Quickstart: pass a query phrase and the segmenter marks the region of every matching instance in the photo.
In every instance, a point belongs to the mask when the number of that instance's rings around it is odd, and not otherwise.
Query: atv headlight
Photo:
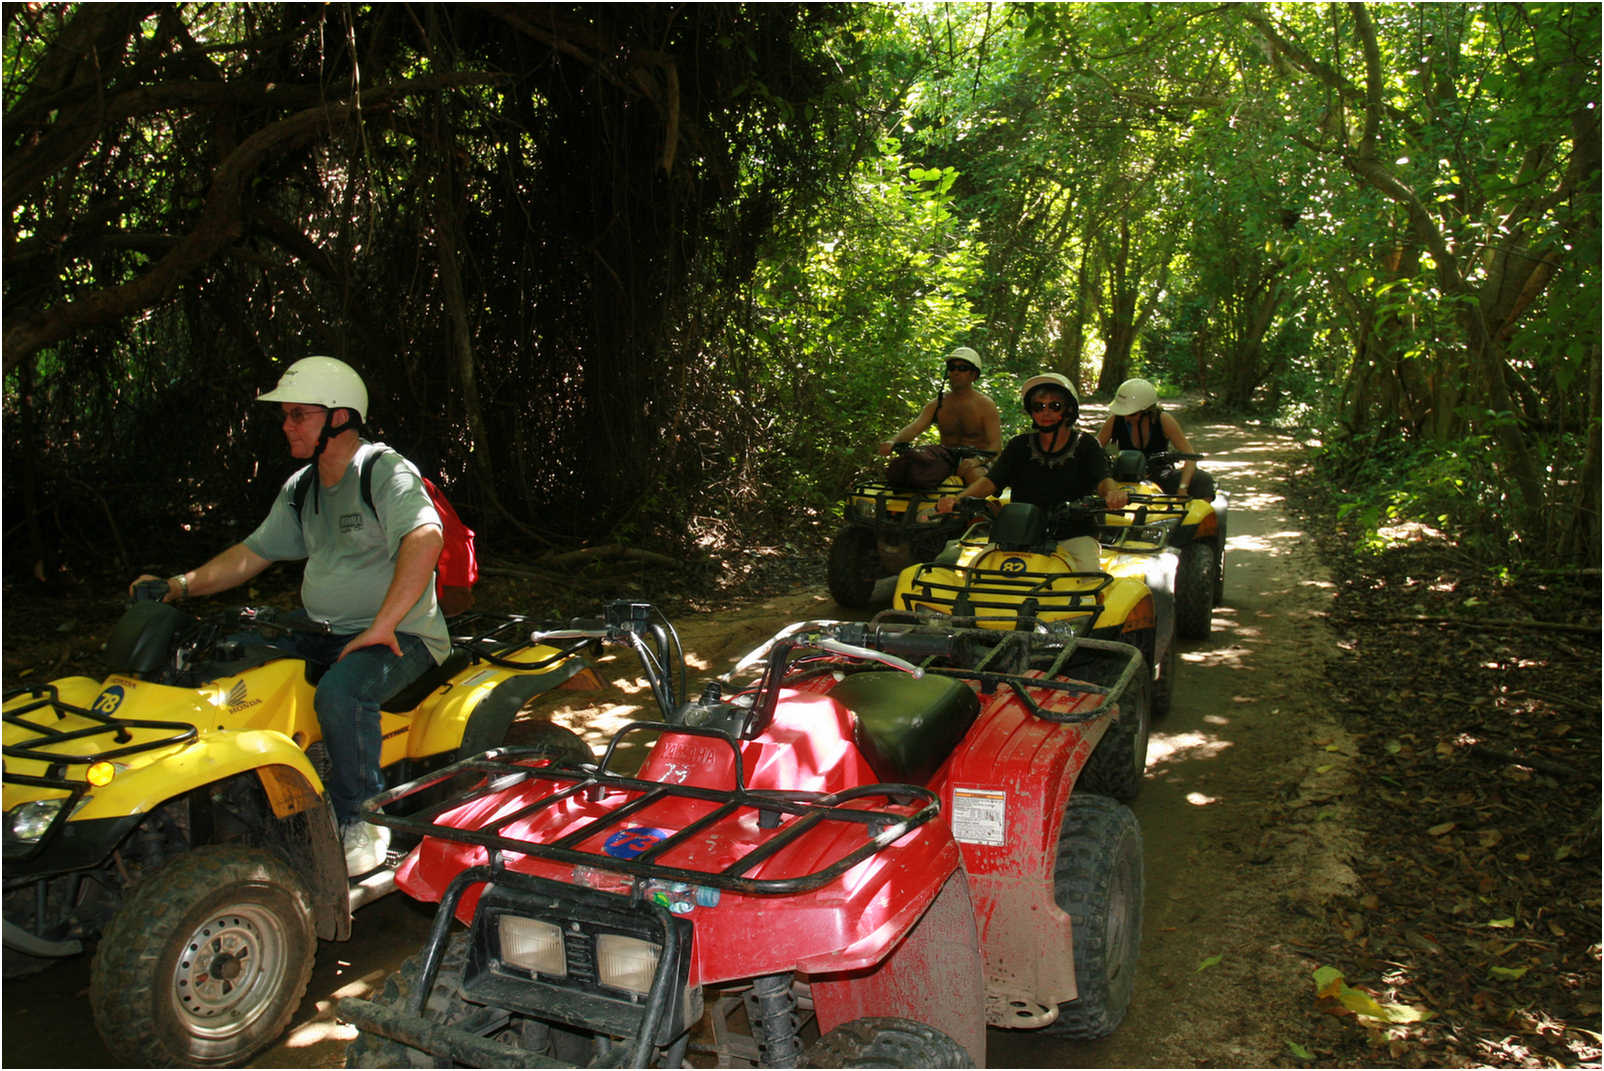
[[[68,801],[65,797],[28,801],[11,810],[7,815],[7,831],[10,837],[22,842],[33,843],[45,834]]]
[[[645,996],[649,992],[661,952],[661,946],[637,938],[616,934],[601,934],[596,942],[599,979],[603,984]]]
[[[499,918],[499,934],[501,958],[506,963],[519,969],[548,976],[565,977],[567,972],[563,935],[560,927],[548,922],[503,913]]]

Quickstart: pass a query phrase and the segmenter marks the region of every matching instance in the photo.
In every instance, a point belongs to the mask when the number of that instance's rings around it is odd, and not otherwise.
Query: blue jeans
[[[329,667],[315,688],[314,707],[332,766],[327,788],[340,829],[359,819],[361,802],[382,791],[380,704],[405,688],[435,664],[422,638],[405,632],[395,634],[404,654],[398,658],[387,646],[372,646],[359,649],[335,661],[352,636],[289,632],[274,644],[313,664]]]

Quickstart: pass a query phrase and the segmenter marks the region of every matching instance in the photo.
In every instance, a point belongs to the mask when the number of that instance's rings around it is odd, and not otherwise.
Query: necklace
[[[1044,451],[1040,445],[1040,434],[1032,435],[1030,440],[1031,460],[1051,469],[1062,467],[1072,459],[1072,449],[1078,436],[1078,431],[1072,429],[1064,446],[1052,451]]]

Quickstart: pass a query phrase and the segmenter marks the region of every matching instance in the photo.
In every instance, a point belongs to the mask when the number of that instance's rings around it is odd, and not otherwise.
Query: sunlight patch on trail
[[[388,974],[386,970],[373,970],[336,988],[324,998],[314,1000],[315,1014],[291,1028],[284,1044],[287,1049],[309,1048],[329,1042],[349,1043],[357,1037],[357,1027],[338,1021],[336,1008],[337,1000],[346,997],[372,999],[382,986]]]
[[[1284,497],[1267,492],[1240,491],[1228,489],[1230,496],[1229,506],[1232,511],[1259,511],[1281,506],[1284,502]]]
[[[1232,647],[1213,647],[1179,652],[1180,658],[1186,663],[1200,666],[1223,665],[1238,669],[1249,669],[1245,662],[1251,651],[1244,647],[1230,646]],[[1215,611],[1217,615],[1222,612],[1222,608]]]
[[[1148,768],[1149,772],[1168,763],[1216,758],[1232,747],[1233,743],[1214,736],[1195,731],[1175,734],[1150,734],[1148,745]]]

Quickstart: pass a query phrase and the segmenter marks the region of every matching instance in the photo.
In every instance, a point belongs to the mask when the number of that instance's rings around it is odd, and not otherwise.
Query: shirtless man
[[[973,388],[981,373],[981,359],[976,351],[967,347],[957,347],[946,359],[948,387],[937,399],[926,404],[916,418],[890,439],[882,441],[877,448],[879,455],[889,455],[896,443],[911,442],[934,423],[938,428],[941,446],[965,446],[987,451],[994,456],[1001,448],[1000,413],[993,399]],[[991,457],[967,457],[959,462],[957,473],[966,486],[986,474]]]

